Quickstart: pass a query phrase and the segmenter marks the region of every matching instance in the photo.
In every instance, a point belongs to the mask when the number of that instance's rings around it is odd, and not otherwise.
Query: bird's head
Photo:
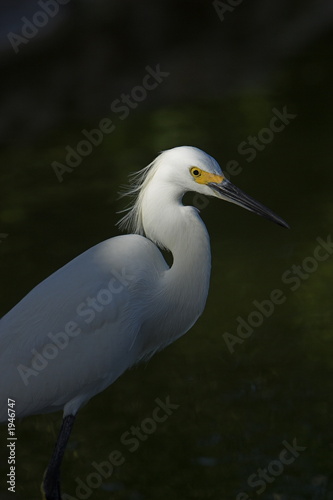
[[[238,205],[284,227],[289,228],[288,224],[282,219],[265,206],[258,202],[231,183],[224,175],[219,165],[215,159],[198,148],[187,146],[181,146],[163,152],[159,157],[159,167],[155,174],[160,180],[178,187],[182,192],[191,191],[196,192],[206,196],[212,196]]]
[[[246,194],[230,182],[224,175],[219,165],[215,159],[198,148],[187,146],[181,146],[162,152],[151,164],[132,176],[130,189],[124,194],[134,195],[135,200],[125,216],[120,220],[120,226],[137,233],[144,234],[143,208],[148,200],[154,199],[154,207],[159,206],[164,209],[167,203],[177,199],[179,203],[185,192],[191,191],[210,197],[216,197],[236,204],[246,209],[264,217],[284,227],[289,227],[286,222],[267,208]],[[151,203],[146,211],[146,218],[155,218]]]

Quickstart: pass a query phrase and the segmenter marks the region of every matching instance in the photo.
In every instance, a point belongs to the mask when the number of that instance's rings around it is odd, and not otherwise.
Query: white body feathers
[[[186,177],[189,165],[201,163],[214,174],[222,174],[215,160],[196,148],[182,147],[162,153],[144,172],[132,192],[139,195],[128,215],[124,218],[123,223],[132,226],[133,231],[144,235],[135,234],[116,237],[99,244],[77,257],[37,286],[7,314],[0,321],[0,420],[7,419],[7,398],[16,400],[16,417],[64,409],[64,415],[74,414],[93,396],[107,387],[129,367],[164,347],[182,335],[192,326],[203,311],[208,293],[210,273],[210,251],[208,234],[195,208],[182,206],[181,200],[185,191],[194,190],[210,195],[207,186],[197,185],[193,190],[192,179]],[[169,268],[157,246],[166,248],[172,252],[174,264]],[[186,155],[186,172],[182,165]]]

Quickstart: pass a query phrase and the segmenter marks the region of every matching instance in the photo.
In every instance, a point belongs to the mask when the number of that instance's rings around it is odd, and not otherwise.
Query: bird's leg
[[[55,446],[52,456],[45,473],[41,489],[45,500],[61,500],[60,485],[60,469],[66,446],[68,442],[75,418],[75,415],[68,415],[63,419],[62,424]]]

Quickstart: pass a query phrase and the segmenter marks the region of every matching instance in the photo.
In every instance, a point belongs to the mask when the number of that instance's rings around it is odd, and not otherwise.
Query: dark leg
[[[46,500],[61,500],[60,485],[60,468],[66,446],[68,442],[75,418],[73,415],[68,415],[63,419],[62,424],[52,456],[44,476],[42,487],[42,492]]]

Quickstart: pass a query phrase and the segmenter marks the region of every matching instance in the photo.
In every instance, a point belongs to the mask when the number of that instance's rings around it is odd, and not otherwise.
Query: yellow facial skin
[[[191,167],[190,172],[195,181],[200,184],[204,184],[215,183],[219,184],[223,181],[224,177],[214,174],[209,173],[197,167]]]

